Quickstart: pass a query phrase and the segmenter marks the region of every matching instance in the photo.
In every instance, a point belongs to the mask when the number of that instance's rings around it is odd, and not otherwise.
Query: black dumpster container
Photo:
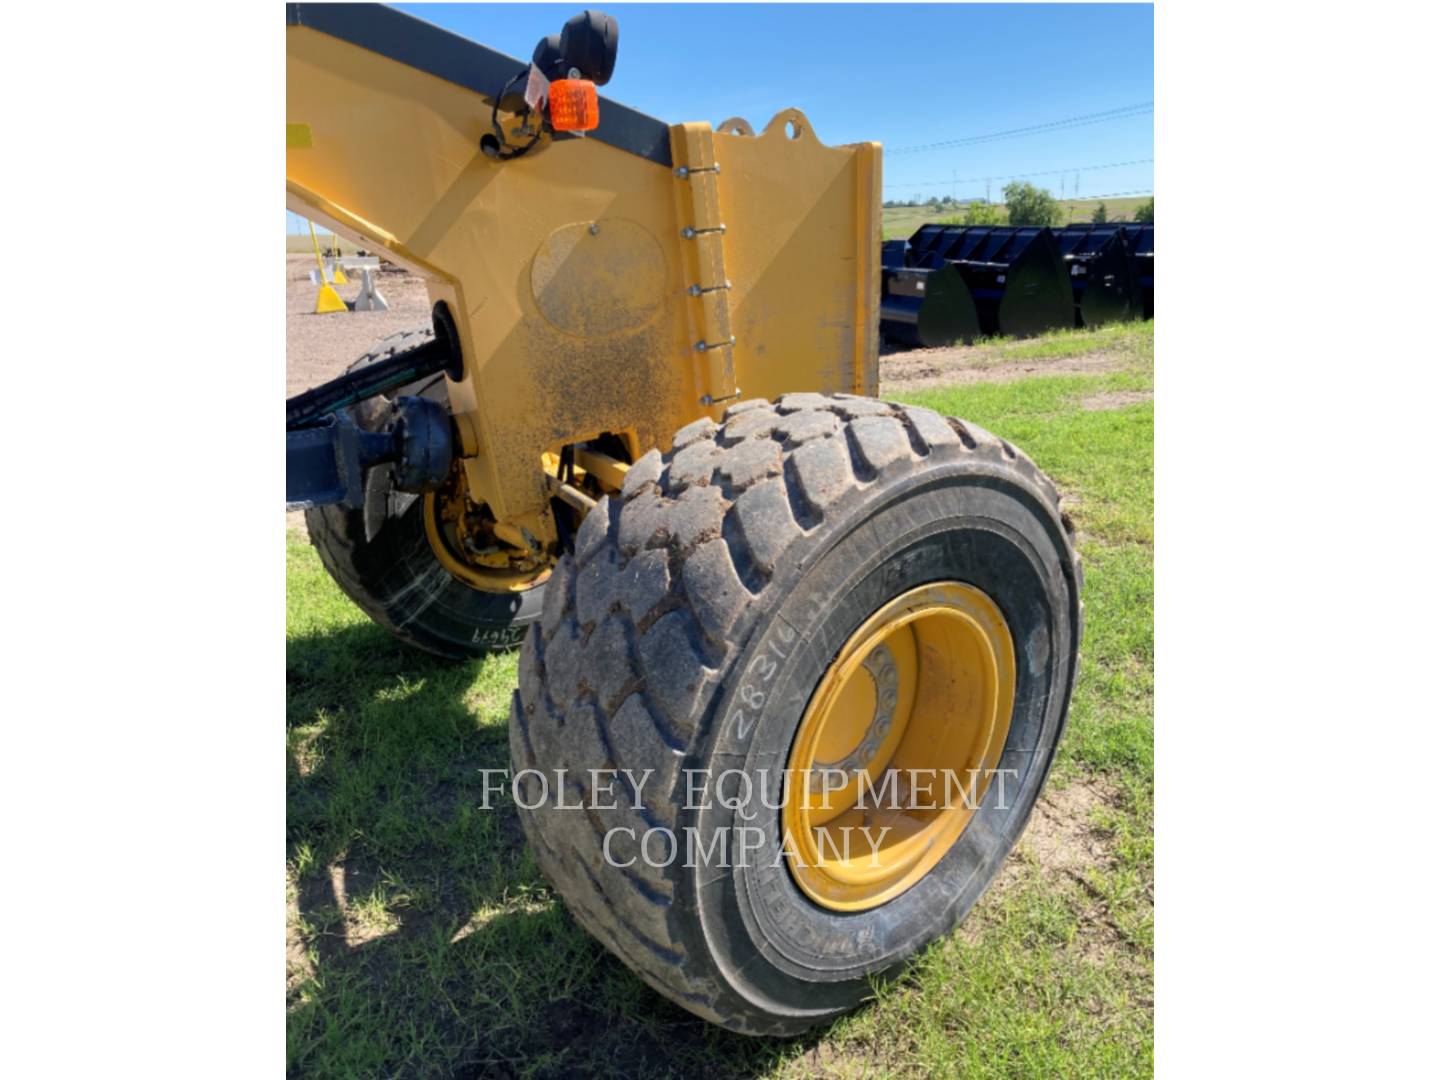
[[[982,334],[1024,337],[1075,326],[1074,301],[1067,273],[1052,232],[1046,227],[980,227],[925,225],[911,237],[908,258],[912,266],[935,269],[950,265],[959,271],[973,298]]]
[[[888,341],[909,346],[939,347],[962,342],[969,344],[980,336],[976,305],[964,280],[955,268],[946,266],[935,269],[896,267],[884,265],[886,256],[882,251],[881,335]]]
[[[1075,300],[1077,325],[1095,327],[1111,322],[1139,319],[1142,313],[1142,298],[1135,282],[1131,256],[1123,231],[1118,223],[1101,224],[1077,224],[1064,227],[1056,232],[1057,246],[1066,265]]]
[[[1129,247],[1136,286],[1142,298],[1143,314],[1146,319],[1152,319],[1154,315],[1153,299],[1154,263],[1154,223],[1125,223],[1118,224]]]

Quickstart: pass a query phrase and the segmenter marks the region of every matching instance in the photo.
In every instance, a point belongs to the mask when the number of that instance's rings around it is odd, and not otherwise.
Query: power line
[[[895,183],[883,185],[886,189],[922,187],[953,186],[959,183],[974,183],[1062,174],[1073,172],[1090,171],[1142,164],[1153,164],[1154,158],[1147,158],[1120,162],[1082,166],[1075,166],[1024,173],[1014,173],[1004,172],[978,177],[910,183]]]
[[[1065,201],[1092,201],[1109,198],[1153,195],[1154,191],[1150,189],[1137,190],[1096,194],[1085,194],[1081,196],[1073,196]]]
[[[921,152],[969,145],[996,140],[1018,137],[1138,116],[1153,111],[1153,101],[1138,103],[1096,113],[1084,114],[1030,126],[1002,131],[963,137],[933,143],[886,149],[886,153],[890,155]]]

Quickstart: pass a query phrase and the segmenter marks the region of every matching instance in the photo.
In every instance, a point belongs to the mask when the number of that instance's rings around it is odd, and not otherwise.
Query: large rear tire
[[[708,1020],[750,1035],[789,1035],[836,1017],[869,996],[872,979],[888,977],[968,913],[1023,830],[1049,769],[1072,695],[1081,631],[1080,568],[1054,486],[1016,448],[982,430],[924,409],[847,396],[795,394],[733,405],[720,426],[705,418],[680,431],[669,455],[652,450],[631,467],[620,496],[600,501],[552,576],[541,621],[525,639],[510,727],[520,818],[542,868],[579,921],[656,990]],[[785,857],[785,815],[772,805],[694,796],[696,786],[736,769],[759,784],[800,755],[804,732],[844,660],[852,674],[862,656],[846,657],[857,636],[916,597],[930,597],[944,626],[966,626],[964,607],[996,613],[995,628],[972,639],[1010,689],[988,697],[994,768],[1014,771],[1006,784],[991,782],[932,864],[905,863],[877,887],[830,895],[826,878],[807,880]],[[971,638],[939,636],[919,649],[944,677],[922,685],[929,714],[962,705]],[[897,727],[919,723],[921,697],[912,696],[908,721],[878,689],[869,701],[888,701]],[[728,836],[729,861],[718,867],[705,859]],[[887,729],[872,729],[862,748],[876,752]],[[612,768],[649,780],[609,783]],[[927,737],[947,739],[943,716]]]
[[[327,571],[347,595],[376,622],[406,643],[446,658],[463,659],[516,647],[542,610],[545,583],[504,591],[486,591],[463,580],[441,563],[427,533],[424,497],[395,490],[390,466],[372,468],[366,476],[364,505],[360,510],[337,505],[307,509],[305,517],[310,539]],[[433,330],[426,328],[392,334],[350,366],[351,371],[432,339]],[[349,410],[358,426],[373,431],[385,420],[386,400],[373,398]],[[398,390],[395,396],[422,396],[448,406],[443,376],[437,375]]]

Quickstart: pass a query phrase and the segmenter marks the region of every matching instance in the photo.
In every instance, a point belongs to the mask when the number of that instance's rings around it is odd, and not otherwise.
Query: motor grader
[[[824,146],[801,111],[784,108],[757,134],[745,121],[666,123],[599,96],[618,55],[616,20],[585,11],[542,40],[527,64],[380,5],[287,6],[287,207],[425,279],[433,325],[386,339],[338,378],[287,401],[287,503],[304,507],[311,540],[339,586],[376,621],[410,644],[455,659],[522,645],[510,725],[515,804],[538,863],[580,923],[660,993],[712,1022],[750,1034],[791,1034],[842,1014],[968,913],[1023,830],[1051,764],[1073,689],[1082,623],[1079,564],[1055,488],[1019,449],[969,422],[878,399],[881,146]],[[734,798],[775,778],[783,795]],[[869,830],[865,847],[838,844],[853,829]]]

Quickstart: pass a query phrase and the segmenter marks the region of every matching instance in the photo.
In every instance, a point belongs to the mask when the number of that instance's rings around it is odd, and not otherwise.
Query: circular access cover
[[[665,279],[665,258],[656,238],[640,224],[624,219],[605,219],[562,226],[550,234],[538,249],[532,265],[531,280],[534,301],[546,320],[563,332],[580,337],[595,337],[637,329],[650,322],[662,304]]]

